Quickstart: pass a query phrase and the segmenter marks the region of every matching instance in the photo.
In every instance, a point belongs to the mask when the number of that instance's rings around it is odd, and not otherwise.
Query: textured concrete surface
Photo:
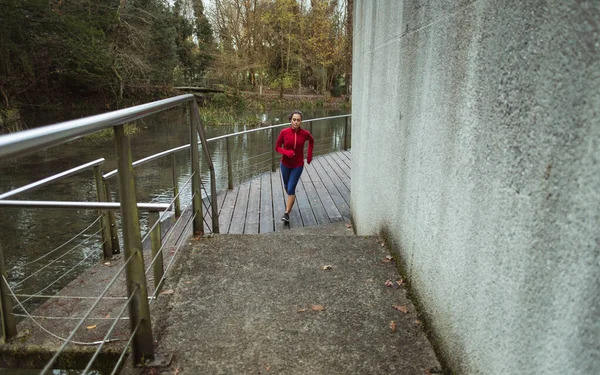
[[[395,288],[385,286],[385,280],[398,278],[393,262],[382,262],[389,252],[372,237],[340,235],[310,235],[305,232],[299,235],[220,235],[191,242],[191,248],[180,260],[177,281],[171,280],[172,294],[161,295],[161,300],[171,299],[156,323],[157,352],[174,355],[170,367],[158,370],[163,373],[197,374],[423,374],[427,370],[433,373],[439,372],[440,366],[403,286]],[[408,313],[394,309],[393,305],[406,306]],[[391,320],[398,324],[395,333],[390,328]],[[324,310],[314,311],[313,306],[322,305]],[[332,265],[330,270],[322,270],[324,265]],[[128,367],[123,373],[136,372]]]
[[[400,258],[447,363],[458,373],[512,374],[534,372],[548,374],[600,373],[600,99],[600,2],[593,0],[572,2],[524,1],[440,1],[355,0],[353,83],[352,214],[358,235],[384,232]]]

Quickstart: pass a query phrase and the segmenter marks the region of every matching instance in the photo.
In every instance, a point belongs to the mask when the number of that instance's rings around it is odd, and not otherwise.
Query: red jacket
[[[276,142],[275,149],[277,152],[283,155],[281,161],[287,168],[295,168],[304,165],[304,158],[303,154],[305,141],[308,141],[307,163],[310,164],[312,160],[312,155],[314,144],[314,139],[308,131],[301,128],[299,128],[295,132],[291,126],[281,131]]]

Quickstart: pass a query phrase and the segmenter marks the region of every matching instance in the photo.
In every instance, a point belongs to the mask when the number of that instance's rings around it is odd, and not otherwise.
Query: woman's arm
[[[294,150],[287,150],[280,146],[283,144],[283,134],[285,129],[280,132],[280,133],[277,139],[275,147],[275,151],[279,153],[288,157],[293,157],[295,154]]]
[[[307,131],[308,136],[308,140],[309,144],[308,143],[307,159],[307,163],[310,164],[312,160],[312,156],[314,145],[314,139],[312,135]]]

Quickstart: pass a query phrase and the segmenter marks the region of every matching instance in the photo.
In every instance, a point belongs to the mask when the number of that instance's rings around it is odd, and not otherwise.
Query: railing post
[[[175,153],[171,154],[171,164],[172,172],[173,186],[174,196],[175,198],[174,203],[175,217],[180,217],[181,215],[180,200],[179,196],[178,179],[175,160]]]
[[[343,140],[343,149],[345,152],[348,148],[347,147],[347,140],[349,125],[349,117],[345,117],[344,131]]]
[[[196,123],[199,116],[197,105],[195,99],[190,102],[191,121],[190,122],[190,136],[192,172],[194,174],[192,178],[192,217],[194,217],[193,224],[193,234],[195,235],[204,232],[202,205],[202,198],[200,180],[200,168],[198,146],[198,141],[197,143],[198,136]]]
[[[271,128],[270,130],[271,144],[271,171],[274,172],[275,172],[276,168],[275,159],[275,144],[276,140],[274,136],[275,132],[274,133],[274,128]]]
[[[110,229],[110,224],[108,216],[108,210],[98,210],[99,214],[101,217],[100,225],[101,223],[101,232],[103,244],[103,253],[105,259],[110,259],[113,253],[111,236]],[[106,202],[106,194],[104,190],[104,184],[103,184],[101,171],[99,166],[93,166],[96,187],[97,197],[98,202]]]
[[[159,218],[160,213],[152,210],[149,214],[149,224],[150,228],[154,227],[150,235],[151,240],[152,258],[153,260],[154,258],[153,271],[155,292],[154,293],[155,296],[160,293],[159,288],[162,284],[161,281],[164,274],[163,256],[161,250],[161,224]],[[156,255],[160,252],[160,255]],[[156,224],[156,227],[153,226]]]
[[[232,169],[231,154],[231,150],[230,139],[228,136],[226,139],[225,137],[226,143],[226,149],[227,163],[228,183],[228,189],[233,189],[233,174]]]
[[[3,252],[1,242],[0,245],[0,315],[2,327],[2,342],[6,343],[13,337],[17,335],[16,323],[12,314],[13,312],[11,296],[9,289],[9,287],[6,282],[7,278],[7,273],[5,268]]]
[[[142,366],[146,360],[154,360],[154,347],[145,275],[145,270],[137,205],[135,183],[133,172],[132,158],[129,138],[125,135],[123,126],[115,126],[114,130],[118,162],[119,196],[120,200],[125,259],[128,263],[126,267],[126,280],[128,296],[134,295],[129,306],[130,329],[133,335],[136,326],[140,325],[132,340],[132,351],[134,363]]]
[[[207,165],[208,165],[210,176],[211,191],[210,192],[211,196],[212,230],[213,233],[219,233],[219,224],[218,215],[219,215],[217,202],[216,185],[216,179],[214,167],[204,133],[200,118],[197,104],[194,99],[192,102],[192,119],[196,126],[198,134],[200,135],[201,142]]]
[[[108,217],[110,228],[112,254],[120,254],[120,247],[118,233],[118,229],[116,223],[116,215],[114,210],[108,210]],[[104,180],[105,202],[112,202],[111,192],[111,188],[110,183],[106,180]]]

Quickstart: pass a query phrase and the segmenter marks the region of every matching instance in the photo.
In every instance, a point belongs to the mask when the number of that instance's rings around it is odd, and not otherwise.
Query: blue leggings
[[[298,182],[303,171],[303,166],[292,168],[287,167],[281,163],[280,164],[281,173],[285,190],[288,195],[295,195],[296,186]]]

